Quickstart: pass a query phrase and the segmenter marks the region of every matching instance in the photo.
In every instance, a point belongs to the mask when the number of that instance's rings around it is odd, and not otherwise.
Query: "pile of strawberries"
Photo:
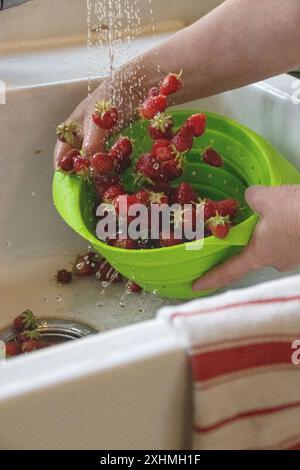
[[[187,181],[176,185],[172,182],[184,174],[184,162],[187,154],[193,147],[194,139],[202,136],[206,129],[206,115],[201,113],[190,116],[178,130],[174,131],[174,122],[172,116],[167,113],[168,101],[168,96],[181,90],[182,84],[181,74],[171,74],[166,76],[159,86],[150,89],[147,99],[141,104],[138,110],[140,118],[149,121],[148,131],[152,141],[152,146],[148,153],[141,154],[135,163],[136,182],[140,189],[130,194],[126,189],[122,181],[122,175],[132,164],[131,158],[134,147],[133,141],[127,137],[121,136],[108,152],[97,152],[90,159],[83,155],[81,151],[75,148],[66,154],[60,162],[60,170],[66,173],[75,173],[92,181],[101,202],[112,204],[118,216],[120,205],[120,196],[125,196],[127,203],[127,208],[136,203],[144,204],[150,209],[152,204],[192,204],[196,213],[198,204],[204,207],[205,228],[205,236],[213,235],[219,238],[224,238],[228,235],[238,209],[238,202],[232,198],[221,201],[214,201],[208,198],[200,198],[195,189]],[[152,240],[147,237],[137,240],[116,238],[104,240],[109,244],[120,248],[133,249],[166,247],[193,240],[177,239],[171,229],[170,236],[160,232],[159,240]],[[118,121],[118,109],[108,102],[101,101],[96,103],[92,118],[96,125],[105,130],[113,130]],[[78,142],[78,131],[74,123],[58,126],[57,135],[64,142]],[[201,157],[204,163],[217,167],[222,167],[224,159],[210,146],[201,153]]]
[[[30,353],[30,352],[48,347],[53,346],[57,343],[53,342],[50,342],[42,340],[38,328],[37,323],[37,319],[31,310],[27,310],[14,319],[12,326],[15,334],[14,340],[5,343],[6,351],[6,357],[10,357],[22,354]]]
[[[90,251],[82,255],[77,256],[73,264],[72,271],[69,271],[65,269],[59,269],[57,272],[55,277],[58,284],[71,284],[74,275],[79,278],[94,277],[98,280],[109,283],[109,284],[121,282],[123,278],[122,275],[113,268],[108,261],[103,258],[97,253]],[[128,280],[126,286],[128,293],[136,293],[141,291],[141,287],[136,284],[135,282]]]

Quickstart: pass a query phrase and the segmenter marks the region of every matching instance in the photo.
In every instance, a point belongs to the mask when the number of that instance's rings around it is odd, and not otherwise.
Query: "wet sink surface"
[[[170,304],[170,301],[160,299],[156,294],[143,292],[135,294],[127,294],[125,279],[120,283],[107,285],[94,278],[79,278],[74,275],[72,284],[66,285],[58,285],[54,277],[58,269],[62,268],[71,269],[71,264],[77,253],[74,251],[53,256],[46,256],[10,262],[6,262],[5,276],[1,276],[1,293],[0,308],[1,314],[0,327],[4,327],[18,314],[28,308],[32,310],[38,317],[53,317],[77,320],[90,325],[100,331],[104,331],[134,323],[152,319],[161,306]]]

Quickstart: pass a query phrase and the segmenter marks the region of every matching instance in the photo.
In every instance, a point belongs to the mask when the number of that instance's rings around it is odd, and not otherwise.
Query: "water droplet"
[[[99,308],[103,307],[103,303],[99,302],[97,302],[96,305],[97,308]]]
[[[12,244],[10,240],[7,240],[5,244],[6,246],[6,248],[9,248],[13,245]]]
[[[62,301],[63,297],[59,294],[56,296],[56,300],[59,302]]]
[[[43,300],[45,300],[43,301],[47,303],[49,301],[49,297],[47,296],[45,296]]]
[[[198,175],[197,174],[196,171],[193,171],[192,174],[194,176]]]
[[[36,192],[33,191],[31,194],[33,198],[34,197],[36,196]]]
[[[108,282],[104,281],[101,283],[101,284],[103,288],[106,288],[108,286]]]

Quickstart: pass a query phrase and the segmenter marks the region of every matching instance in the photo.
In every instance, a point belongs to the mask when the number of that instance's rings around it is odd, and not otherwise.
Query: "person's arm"
[[[292,69],[300,64],[300,0],[227,0],[213,11],[192,25],[178,32],[166,41],[133,60],[116,72],[113,84],[107,78],[92,95],[81,103],[67,121],[76,120],[84,125],[84,149],[88,155],[101,149],[107,136],[91,121],[91,115],[95,102],[100,99],[110,99],[110,90],[114,91],[114,101],[123,113],[122,125],[126,125],[135,115],[135,108],[142,99],[146,97],[146,90],[156,85],[166,73],[183,71],[185,88],[176,95],[174,105],[194,99],[206,97],[223,91],[239,87]],[[55,151],[55,164],[70,147],[58,142]]]

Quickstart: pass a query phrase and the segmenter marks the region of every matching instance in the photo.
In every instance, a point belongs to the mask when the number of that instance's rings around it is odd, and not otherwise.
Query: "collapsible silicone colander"
[[[202,296],[208,293],[197,293],[192,291],[193,281],[218,264],[240,251],[248,244],[259,218],[245,205],[244,194],[246,187],[254,184],[274,186],[284,184],[300,184],[300,173],[280,155],[272,145],[254,132],[232,120],[212,113],[207,113],[207,130],[204,136],[195,140],[195,147],[185,158],[184,175],[176,183],[183,180],[190,182],[198,191],[200,196],[218,199],[233,197],[239,201],[243,209],[237,222],[226,239],[220,240],[212,236],[205,238],[202,249],[186,250],[186,244],[165,248],[142,250],[127,250],[109,246],[98,240],[95,234],[95,220],[92,212],[96,196],[91,185],[74,175],[64,175],[57,170],[54,177],[53,192],[55,206],[64,220],[99,252],[123,275],[134,280],[148,291],[156,291],[164,297],[180,299],[189,299]],[[151,148],[151,142],[146,129],[147,123],[138,120],[131,128],[121,133],[135,139],[135,150],[133,159]],[[215,168],[203,163],[200,157],[200,150],[211,145],[223,156],[225,164],[222,168]],[[189,115],[199,112],[198,110],[176,110],[171,113],[175,122],[175,127],[179,127]],[[134,190],[134,176],[130,168],[125,175],[124,180],[127,190]]]

